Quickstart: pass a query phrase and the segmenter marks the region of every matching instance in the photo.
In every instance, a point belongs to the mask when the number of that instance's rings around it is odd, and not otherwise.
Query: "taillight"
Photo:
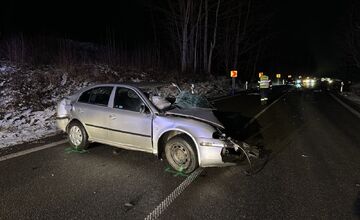
[[[58,104],[57,109],[57,116],[60,117],[68,116],[70,112],[72,107],[71,100],[70,100],[66,98],[62,99]]]

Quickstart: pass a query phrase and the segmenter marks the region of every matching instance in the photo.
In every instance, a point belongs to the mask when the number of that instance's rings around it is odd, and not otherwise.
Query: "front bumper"
[[[201,167],[213,167],[234,165],[243,159],[243,155],[241,150],[237,147],[237,143],[235,143],[229,139],[219,140],[221,139],[206,139],[202,138],[198,139],[199,151],[199,159]]]
[[[199,143],[200,159],[199,157],[200,162],[200,166],[205,167],[221,166],[225,166],[234,165],[247,160],[251,168],[252,160],[260,158],[260,151],[258,147],[249,145],[244,142],[241,142],[228,137],[228,138],[222,140],[218,139],[201,139]],[[207,142],[209,144],[203,144]]]

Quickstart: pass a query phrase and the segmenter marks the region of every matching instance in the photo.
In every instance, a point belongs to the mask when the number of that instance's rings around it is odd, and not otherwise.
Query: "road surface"
[[[310,218],[333,219],[360,219],[360,120],[331,97],[328,92],[309,90],[300,91],[292,90],[285,95],[258,117],[246,129],[242,128],[249,120],[266,107],[259,104],[259,97],[255,94],[243,94],[230,98],[218,100],[216,104],[219,109],[218,115],[223,121],[232,135],[253,144],[261,145],[270,152],[269,159],[263,169],[257,174],[250,176],[244,174],[245,166],[239,166],[220,168],[206,168],[160,216],[160,219],[306,219]],[[67,143],[57,146],[0,162],[0,219],[143,219],[171,193],[186,177],[169,172],[165,162],[160,161],[150,154],[122,150],[114,155],[112,147],[98,144],[94,144],[87,153],[66,153]],[[285,92],[275,90],[270,101],[274,101]]]

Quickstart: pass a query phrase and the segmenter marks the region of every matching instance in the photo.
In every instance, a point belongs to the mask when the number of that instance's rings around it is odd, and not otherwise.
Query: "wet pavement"
[[[245,166],[237,166],[221,168],[206,168],[162,214],[160,219],[302,219],[306,218],[337,219],[358,219],[360,215],[360,120],[339,104],[326,92],[302,91],[292,90],[255,120],[246,130],[243,126],[255,115],[267,106],[260,106],[259,96],[252,94],[241,94],[234,97],[218,100],[215,104],[219,110],[217,114],[223,121],[231,135],[246,142],[264,147],[270,153],[269,160],[260,172],[251,176],[244,175]],[[81,153],[66,151],[68,144],[58,146],[0,162],[0,219],[143,219],[187,177],[170,171],[166,164],[150,154],[123,150],[114,153],[112,147],[94,143],[89,151]],[[275,100],[287,91],[287,87],[274,88],[270,102]],[[23,148],[14,147],[13,152]],[[43,142],[52,142],[51,138]],[[12,152],[8,150],[1,155]]]

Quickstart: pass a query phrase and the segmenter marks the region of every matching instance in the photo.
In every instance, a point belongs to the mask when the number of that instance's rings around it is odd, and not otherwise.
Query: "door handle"
[[[116,119],[116,116],[112,114],[111,115],[110,113],[109,118],[113,120]]]
[[[83,113],[84,111],[82,109],[78,109],[78,113]]]

